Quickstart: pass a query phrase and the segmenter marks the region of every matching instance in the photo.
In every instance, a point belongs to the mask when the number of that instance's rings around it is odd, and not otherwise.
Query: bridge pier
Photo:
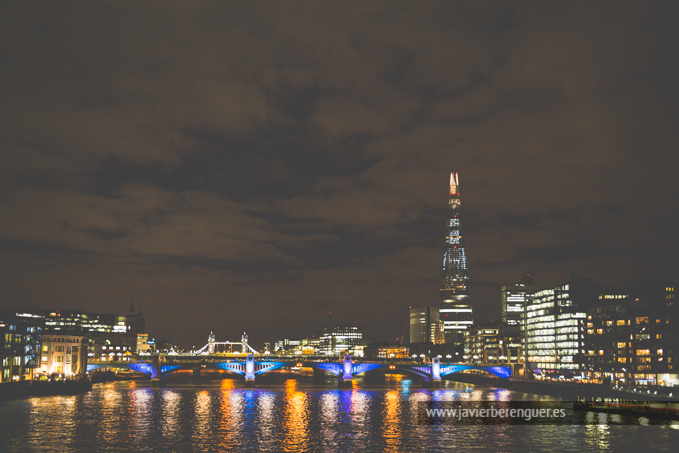
[[[202,365],[197,365],[192,368],[193,376],[194,377],[200,377],[201,375],[201,371]]]
[[[342,366],[342,371],[339,376],[339,387],[351,387],[353,382],[352,367],[352,363],[351,356],[347,354],[344,358]]]
[[[440,387],[441,383],[441,376],[440,361],[438,357],[434,357],[432,360],[431,369],[432,376],[431,385],[436,388]]]
[[[161,370],[160,359],[158,355],[154,355],[151,364],[151,387],[162,387],[165,385],[164,378],[162,375]]]
[[[246,358],[245,367],[245,381],[246,387],[251,388],[255,387],[255,365],[254,358],[253,354],[248,354]]]

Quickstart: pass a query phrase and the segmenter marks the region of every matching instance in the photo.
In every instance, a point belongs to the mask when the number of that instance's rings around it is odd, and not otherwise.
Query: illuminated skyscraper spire
[[[453,174],[451,171],[450,180],[450,189],[449,194],[450,196],[455,195],[459,195],[457,191],[457,187],[459,184],[458,175],[457,173]]]
[[[451,173],[445,243],[444,250],[440,310],[440,318],[444,323],[444,328],[446,343],[462,343],[463,339],[461,333],[473,323],[472,310],[469,304],[469,281],[466,256],[463,237],[460,224],[460,206],[459,179],[457,173]]]

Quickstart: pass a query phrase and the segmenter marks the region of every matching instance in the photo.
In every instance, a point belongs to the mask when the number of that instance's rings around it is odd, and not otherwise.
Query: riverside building
[[[599,382],[628,387],[633,386],[649,386],[670,387],[679,386],[679,366],[677,362],[679,354],[679,332],[677,332],[677,309],[674,303],[674,284],[645,284],[628,291],[608,292],[599,296],[598,305],[589,311],[586,322],[586,345],[587,375],[589,379]]]
[[[584,377],[585,367],[585,323],[587,310],[592,307],[596,294],[591,279],[580,277],[573,273],[570,281],[554,288],[543,289],[535,291],[531,301],[527,306],[524,330],[525,334],[527,367],[538,377]]]
[[[9,311],[0,313],[0,383],[33,379],[41,363],[40,349],[44,327],[44,317],[28,313]]]

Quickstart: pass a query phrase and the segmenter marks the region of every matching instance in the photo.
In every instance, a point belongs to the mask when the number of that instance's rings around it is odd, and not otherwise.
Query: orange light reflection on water
[[[114,383],[107,383],[102,393],[102,397],[101,411],[102,415],[101,420],[101,429],[98,433],[101,437],[100,441],[105,444],[114,442],[116,438],[118,430],[116,424],[119,420],[121,401],[122,400],[121,393],[116,387]]]
[[[168,439],[173,439],[180,436],[178,418],[176,414],[179,408],[180,399],[180,395],[174,391],[165,389],[162,392],[162,409],[163,421],[162,428],[163,436]]]
[[[151,424],[150,419],[152,399],[152,394],[150,390],[145,388],[139,388],[136,384],[131,386],[130,387],[130,400],[132,407],[130,412],[131,416],[131,424],[136,428],[133,430],[136,441],[141,442],[150,435]]]
[[[193,437],[198,441],[204,439],[209,435],[210,421],[210,399],[209,392],[205,390],[202,390],[198,392],[195,400],[194,409],[195,416],[194,431]]]
[[[219,410],[218,431],[219,444],[218,445],[220,451],[230,450],[238,446],[238,434],[241,428],[240,425],[242,417],[242,397],[235,391],[235,382],[230,379],[223,379],[221,385],[221,394]]]
[[[272,392],[260,392],[257,402],[258,436],[260,440],[259,448],[264,451],[275,451],[279,448],[275,434],[276,428],[276,419],[275,415],[276,397]]]
[[[286,407],[284,419],[284,425],[285,435],[282,448],[286,451],[304,451],[308,450],[308,426],[309,422],[308,405],[308,397],[306,393],[297,391],[297,381],[293,379],[288,379],[285,384],[285,397]]]
[[[399,452],[401,445],[400,417],[401,413],[400,404],[400,397],[398,391],[390,391],[385,394],[384,422],[383,425],[383,435],[386,445],[385,451],[390,452]]]

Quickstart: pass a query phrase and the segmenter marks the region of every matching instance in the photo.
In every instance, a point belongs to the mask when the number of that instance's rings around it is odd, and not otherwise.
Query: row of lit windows
[[[529,317],[527,321],[528,325],[534,325],[542,323],[549,323],[553,324],[555,320],[554,316],[552,315],[547,315],[549,316],[545,316]]]
[[[81,342],[83,338],[61,337],[43,337],[43,342],[54,342],[75,343],[79,343]]]

